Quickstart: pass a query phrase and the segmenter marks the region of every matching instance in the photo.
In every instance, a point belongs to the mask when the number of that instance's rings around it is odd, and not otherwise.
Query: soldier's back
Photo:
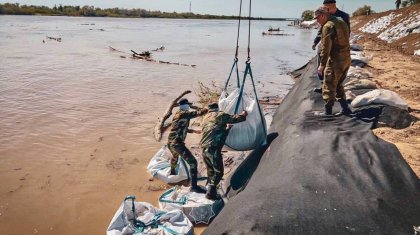
[[[350,52],[349,33],[349,29],[346,23],[341,19],[334,17],[328,21],[324,27],[328,27],[332,30],[334,31],[333,44],[332,50],[331,53],[331,58],[334,60],[346,60],[350,59]]]

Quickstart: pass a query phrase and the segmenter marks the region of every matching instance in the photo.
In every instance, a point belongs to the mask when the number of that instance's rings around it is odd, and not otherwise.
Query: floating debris
[[[182,66],[191,67],[195,68],[197,66],[193,64],[192,65],[176,62],[165,61],[159,60],[155,60],[151,58],[153,53],[152,53],[149,51],[144,51],[140,53],[137,52],[133,50],[129,50],[131,51],[131,56],[134,59],[138,59],[147,61],[152,62],[158,63],[175,65]],[[126,54],[130,54],[130,53],[125,52],[117,49],[113,47],[109,46],[110,51],[114,51]],[[166,48],[163,45],[162,46],[150,51],[154,51],[158,50],[162,51]],[[120,58],[126,58],[126,56],[120,55]]]
[[[61,42],[62,40],[62,38],[58,37],[52,37],[46,36],[46,38],[50,40],[54,40],[58,42]]]
[[[160,45],[162,46],[153,50],[150,50],[156,52],[157,51],[161,51],[165,50],[165,46],[164,45]]]
[[[266,35],[273,36],[294,36],[294,34],[279,33],[275,33],[267,32],[269,33],[265,32],[262,32],[263,37],[264,36]]]

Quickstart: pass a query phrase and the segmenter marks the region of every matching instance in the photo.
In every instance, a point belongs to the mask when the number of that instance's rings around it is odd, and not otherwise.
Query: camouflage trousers
[[[343,83],[347,75],[351,62],[352,61],[338,62],[333,63],[329,60],[327,65],[324,71],[324,77],[322,91],[323,100],[325,101],[325,106],[333,106],[336,100],[340,102],[341,101],[345,101],[346,99]]]
[[[172,153],[172,157],[170,162],[171,164],[171,169],[176,169],[176,168],[178,161],[179,156],[180,156],[189,164],[190,168],[191,171],[196,172],[197,170],[197,161],[193,155],[190,151],[185,145],[185,143],[168,143],[168,147],[171,153]]]
[[[208,182],[213,185],[217,186],[223,177],[224,173],[224,167],[223,158],[221,152],[221,148],[214,147],[210,146],[211,147],[207,147],[203,148],[203,159],[206,165],[207,171]]]

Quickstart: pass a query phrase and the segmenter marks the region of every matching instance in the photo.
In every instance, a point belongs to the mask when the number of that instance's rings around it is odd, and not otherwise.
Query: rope
[[[240,0],[240,6],[238,20],[237,38],[236,45],[236,49],[234,59],[234,61],[227,80],[225,84],[225,86],[224,90],[226,91],[230,81],[231,77],[232,74],[236,66],[237,87],[238,88],[240,88],[240,81],[238,65],[237,66],[238,61],[239,45],[240,29],[241,23],[242,5],[242,0]]]
[[[252,0],[250,0],[249,3],[249,15],[248,20],[249,18],[249,24],[248,39],[248,44],[247,53],[248,51],[247,63],[250,63],[251,58],[250,57],[250,42],[251,26],[251,16]]]
[[[252,69],[251,68],[250,63],[247,63],[247,66],[249,66],[249,72],[252,83],[255,96],[257,105],[258,107],[259,112],[262,124],[263,125],[264,135],[267,136],[267,130],[266,123],[264,121],[264,116],[261,109],[260,104],[258,101],[259,100],[258,98],[256,89],[253,77]],[[265,138],[263,145],[265,145],[267,144],[266,140]]]
[[[238,60],[238,56],[239,42],[240,30],[241,18],[242,4],[242,0],[240,0],[240,4],[239,17],[238,23],[237,38],[236,50],[235,54],[235,58],[236,62]]]
[[[145,223],[141,221],[136,219],[136,215],[135,202],[136,197],[134,196],[127,196],[124,200],[124,202],[128,200],[132,200],[132,206],[133,220],[133,224],[135,231],[136,235],[138,233],[142,233],[145,229],[149,227],[154,228],[161,228],[173,235],[178,235],[178,233],[164,225],[162,225],[160,220],[161,216],[165,214],[165,212],[160,212],[156,213],[154,217],[149,223]]]
[[[173,200],[169,200],[163,199],[173,192],[177,191],[176,190],[176,187],[173,187],[162,194],[159,198],[159,202],[174,203],[182,205],[185,205],[187,201],[188,198],[184,195],[177,201]]]
[[[246,79],[249,74],[251,80],[256,101],[260,117],[264,130],[265,137],[267,135],[266,124],[265,125],[264,116],[261,107],[258,101],[258,97],[256,89],[252,71],[251,66],[250,46],[251,42],[251,27],[252,5],[252,0],[249,0],[249,5],[248,28],[248,40],[247,55],[246,66],[244,74],[240,88],[240,92],[238,97],[238,101],[236,104],[234,113],[237,114],[241,103],[244,91],[245,83]],[[233,70],[236,65],[237,71],[238,87],[239,89],[239,75],[237,63],[238,61],[237,55],[238,57],[239,40],[240,18],[239,16],[238,32],[237,41],[237,45],[234,64],[233,65],[228,80],[226,84],[225,89],[226,90]],[[241,0],[240,13],[241,15],[242,1]],[[263,144],[264,146],[266,143],[266,139]]]

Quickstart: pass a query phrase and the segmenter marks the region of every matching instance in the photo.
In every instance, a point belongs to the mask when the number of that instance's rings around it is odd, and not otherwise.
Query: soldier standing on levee
[[[397,11],[399,9],[401,4],[401,0],[397,0],[395,1],[396,7]]]
[[[343,110],[339,114],[348,115],[352,113],[348,106],[345,95],[343,84],[342,84],[347,75],[351,63],[349,37],[349,28],[345,22],[339,18],[333,16],[328,13],[328,10],[324,5],[315,11],[315,17],[317,21],[322,27],[322,33],[320,51],[320,64],[318,68],[318,73],[323,75],[324,79],[323,82],[322,95],[325,102],[325,111],[319,115],[332,115],[332,108],[337,98]]]
[[[172,121],[170,132],[168,138],[168,148],[172,154],[171,163],[171,175],[175,175],[177,171],[175,171],[178,161],[179,155],[189,164],[190,168],[191,183],[191,187],[190,191],[200,193],[205,193],[206,191],[197,185],[197,178],[198,172],[197,165],[197,161],[193,155],[190,151],[185,145],[185,141],[187,133],[194,133],[199,134],[202,132],[198,130],[193,130],[188,128],[191,119],[201,116],[207,113],[209,111],[206,109],[197,109],[197,111],[189,111],[191,103],[185,98],[179,101],[179,110],[175,114]]]
[[[349,34],[350,32],[350,15],[345,12],[338,9],[336,5],[336,1],[334,0],[323,0],[323,5],[328,8],[328,10],[329,14],[342,19],[346,23],[349,28]],[[322,26],[318,31],[317,35],[314,40],[312,47],[313,50],[315,50],[317,45],[318,45],[321,40],[322,32]],[[322,93],[322,88],[316,88],[314,91],[318,93]],[[324,76],[320,75],[319,74],[319,78],[322,82]],[[319,52],[317,53],[318,59],[318,67],[319,65]]]
[[[209,105],[209,112],[203,117],[202,137],[200,143],[202,149],[203,157],[207,170],[207,175],[209,184],[207,189],[206,198],[213,200],[217,199],[217,193],[216,188],[224,174],[224,170],[223,159],[221,151],[224,144],[230,128],[228,125],[245,121],[248,114],[245,110],[240,115],[232,115],[219,111],[217,102]]]

